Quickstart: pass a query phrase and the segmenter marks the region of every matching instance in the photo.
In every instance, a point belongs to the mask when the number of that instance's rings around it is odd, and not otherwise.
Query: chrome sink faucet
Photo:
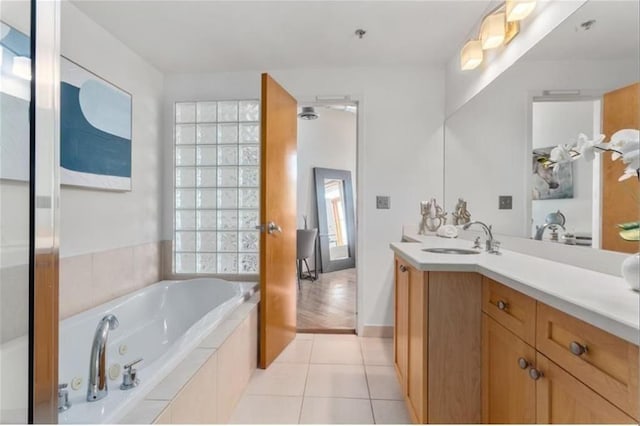
[[[109,314],[103,318],[98,324],[94,337],[91,350],[90,367],[87,397],[87,401],[91,402],[100,400],[108,395],[106,368],[106,350],[107,338],[110,330],[114,330],[118,327],[119,323],[115,315]]]
[[[491,254],[500,254],[499,247],[500,243],[494,240],[492,232],[492,227],[487,225],[480,221],[474,221],[467,223],[463,226],[463,230],[467,230],[473,225],[478,225],[482,227],[484,231],[486,236],[485,247],[487,252]],[[476,239],[476,245],[479,243]]]

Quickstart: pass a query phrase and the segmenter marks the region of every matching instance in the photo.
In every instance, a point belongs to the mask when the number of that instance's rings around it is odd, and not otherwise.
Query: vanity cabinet
[[[556,423],[573,424],[596,423],[636,423],[638,404],[638,347],[485,277],[483,281],[483,422],[488,423]]]
[[[537,300],[479,274],[466,272],[419,271],[400,257],[395,258],[395,366],[413,423],[498,423],[503,424],[558,423],[572,424],[597,423],[636,424],[639,417],[638,371],[640,360],[637,346],[544,304]]]
[[[408,359],[409,307],[409,271],[407,265],[402,259],[396,258],[395,263],[395,306],[394,349],[394,363],[397,375],[403,392],[406,393],[407,387]]]
[[[417,270],[399,257],[395,259],[395,318],[394,351],[395,367],[413,423],[481,423],[481,319],[480,313],[481,295],[481,276],[473,273],[426,272]]]

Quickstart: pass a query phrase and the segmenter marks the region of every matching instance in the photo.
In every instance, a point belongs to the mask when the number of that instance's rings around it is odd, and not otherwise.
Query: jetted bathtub
[[[253,294],[258,283],[240,283],[211,278],[200,278],[183,281],[163,281],[66,319],[60,323],[59,349],[59,382],[68,384],[71,408],[59,415],[59,423],[116,423],[166,376],[239,305]],[[98,401],[86,402],[91,345],[98,322],[107,314],[116,315],[120,327],[109,332],[107,347],[107,358],[108,396]],[[124,391],[119,388],[122,381],[122,366],[140,358],[144,360],[136,366],[140,383],[137,387]]]

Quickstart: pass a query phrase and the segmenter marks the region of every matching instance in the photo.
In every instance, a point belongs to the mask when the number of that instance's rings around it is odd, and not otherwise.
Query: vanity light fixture
[[[506,0],[506,22],[512,22],[519,21],[525,19],[535,8],[536,4],[536,0]]]
[[[460,64],[462,70],[470,70],[474,69],[479,66],[482,62],[483,58],[483,53],[482,44],[480,40],[471,40],[466,43],[462,49],[460,58],[461,60]]]
[[[485,50],[496,48],[502,45],[505,39],[506,31],[506,16],[504,12],[497,12],[499,13],[490,14],[483,20],[480,31],[480,37],[482,44],[482,48]]]
[[[21,56],[17,56],[13,58],[12,73],[16,76],[25,80],[31,80],[31,59],[27,57]]]

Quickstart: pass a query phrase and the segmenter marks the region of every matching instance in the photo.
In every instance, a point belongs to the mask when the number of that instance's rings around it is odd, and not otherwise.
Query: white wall
[[[61,20],[61,50],[63,55],[132,95],[133,103],[132,166],[132,192],[111,192],[62,186],[61,191],[61,215],[60,250],[63,257],[89,253],[159,241],[161,237],[162,217],[163,130],[161,122],[162,116],[163,75],[156,69],[80,11],[70,1],[63,1]]]
[[[351,68],[347,69],[303,69],[268,72],[298,99],[309,99],[317,95],[351,95],[360,102],[358,160],[358,209],[361,213],[358,225],[358,239],[359,325],[393,325],[393,257],[388,245],[392,241],[400,241],[402,224],[418,222],[418,201],[434,196],[442,199],[442,131],[444,100],[444,71],[427,68]],[[171,124],[174,102],[188,100],[258,98],[260,94],[260,72],[255,72],[226,73],[186,75],[167,75],[165,82],[166,153],[172,153],[173,145]],[[165,186],[166,190],[164,238],[172,239],[172,197],[169,189],[173,187],[171,173],[165,173]],[[375,210],[375,195],[391,195],[391,210]],[[167,155],[166,166],[170,171],[173,155]]]
[[[530,134],[531,95],[547,90],[576,89],[605,92],[625,85],[638,79],[638,62],[632,61],[520,61],[508,70],[478,95],[447,119],[445,139],[445,184],[446,208],[450,210],[458,197],[466,198],[472,218],[494,224],[495,232],[524,237],[529,235],[530,225],[526,220],[529,207],[528,180],[531,168],[530,153],[527,147]],[[513,210],[498,210],[498,195],[513,195]]]
[[[575,142],[580,132],[592,138],[594,126],[594,101],[577,101],[573,102],[534,102],[532,112],[532,149],[542,148]],[[559,210],[566,216],[566,231],[592,234],[593,178],[593,164],[583,159],[579,159],[571,164],[573,174],[574,196],[570,199],[532,200],[532,235],[535,235],[535,227],[545,223],[545,216],[549,213]]]
[[[315,108],[321,118],[315,120],[298,120],[298,180],[297,197],[298,227],[303,228],[303,215],[307,215],[309,228],[317,227],[317,216],[313,168],[317,167],[346,170],[351,172],[354,194],[354,203],[357,203],[356,192],[356,157],[357,117],[355,113],[319,107]]]

